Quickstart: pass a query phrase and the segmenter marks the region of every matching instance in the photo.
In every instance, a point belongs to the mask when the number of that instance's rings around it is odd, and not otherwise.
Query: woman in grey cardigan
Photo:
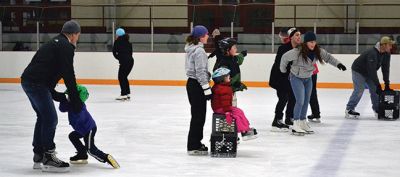
[[[296,99],[296,103],[294,109],[294,124],[291,132],[295,135],[304,135],[305,133],[310,134],[314,133],[310,126],[306,123],[306,116],[311,93],[312,89],[312,81],[311,77],[313,72],[315,68],[314,65],[318,60],[321,64],[328,63],[339,68],[341,70],[345,71],[346,67],[342,64],[329,53],[324,50],[317,45],[316,39],[316,35],[312,32],[305,33],[303,42],[300,46],[289,51],[283,55],[280,65],[280,69],[282,73],[287,73],[287,66],[291,61],[292,63],[290,71],[289,78],[292,88],[294,94]]]

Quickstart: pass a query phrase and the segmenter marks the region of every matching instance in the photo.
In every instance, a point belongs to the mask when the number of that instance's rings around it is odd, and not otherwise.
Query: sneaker
[[[187,151],[188,155],[199,156],[203,156],[208,155],[208,149],[203,143],[199,149],[191,150],[189,150]]]
[[[353,110],[345,110],[345,118],[352,119],[358,119],[358,118],[360,115],[360,113],[356,112]]]
[[[116,98],[116,100],[121,101],[129,101],[130,100],[130,96],[128,95],[120,95],[120,96]]]
[[[256,135],[258,134],[255,128],[250,128],[250,130],[245,132],[243,132],[241,133],[243,141],[252,140],[252,139],[256,139],[257,137]]]
[[[43,163],[42,170],[44,172],[68,172],[69,170],[69,163],[67,163],[57,158],[55,150],[50,150],[46,152],[45,151],[42,162]]]
[[[291,118],[286,118],[285,120],[285,124],[289,126],[293,126],[293,119]]]
[[[43,154],[40,154],[34,153],[33,159],[34,165],[33,164],[33,169],[42,169],[42,166]]]
[[[274,120],[272,123],[272,127],[271,131],[274,132],[288,132],[289,130],[289,126],[285,124],[284,124],[279,120]]]
[[[113,158],[110,154],[106,154],[106,158],[107,156],[106,161],[109,165],[110,165],[115,169],[121,168],[120,167],[120,166],[117,161],[116,161],[114,157]]]
[[[88,160],[88,155],[85,153],[77,153],[75,156],[71,157],[70,158],[70,163],[73,164],[86,164],[88,163],[87,158]]]
[[[306,120],[304,119],[305,120],[300,120],[300,128],[304,130],[306,134],[314,134],[314,132],[308,124]]]
[[[304,136],[304,135],[306,132],[302,129],[300,123],[301,125],[300,120],[295,120],[292,128],[292,134],[298,136]]]

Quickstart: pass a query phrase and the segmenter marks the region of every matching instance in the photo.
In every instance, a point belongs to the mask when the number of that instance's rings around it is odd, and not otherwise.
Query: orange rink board
[[[187,81],[183,80],[130,80],[130,85],[134,85],[155,86],[185,86]],[[105,85],[119,85],[119,84],[118,80],[106,79],[77,79],[77,82],[81,84]],[[352,83],[318,83],[317,86],[319,88],[325,88],[344,89],[348,89],[353,88],[353,87]],[[268,82],[245,81],[244,83],[249,87],[269,87]],[[20,78],[0,78],[0,83],[20,83]],[[394,89],[400,89],[400,84],[391,84],[391,88]],[[63,81],[59,82],[63,84]]]

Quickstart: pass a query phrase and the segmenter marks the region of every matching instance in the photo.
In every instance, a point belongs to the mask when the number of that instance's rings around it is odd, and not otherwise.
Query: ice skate
[[[46,152],[45,151],[43,158],[42,163],[43,161],[42,171],[45,172],[68,172],[70,168],[69,167],[69,163],[67,163],[61,160],[56,157],[56,153],[54,150],[50,150]]]
[[[345,118],[350,119],[358,119],[358,118],[360,115],[360,113],[356,112],[353,110],[346,110],[345,113]]]
[[[314,134],[314,132],[308,124],[306,120],[304,119],[305,120],[300,120],[300,128],[304,130],[306,134]]]
[[[271,132],[288,132],[289,130],[289,126],[285,124],[284,125],[281,121],[277,120],[274,120],[272,123],[272,127]]]
[[[257,132],[255,128],[250,128],[250,130],[240,134],[242,134],[242,137],[243,141],[246,141],[250,140],[255,139],[257,138],[256,134],[257,136]]]
[[[121,168],[120,167],[120,166],[117,161],[116,161],[114,157],[113,157],[109,154],[107,154],[106,157],[106,162],[110,165],[115,169]]]
[[[321,119],[320,115],[316,115],[312,114],[308,116],[307,117],[309,121],[310,122],[317,123],[321,123],[320,117]]]
[[[304,136],[306,132],[302,129],[301,128],[300,123],[301,125],[300,120],[295,120],[292,128],[292,134],[298,136]]]
[[[121,95],[115,99],[118,101],[130,101],[130,95],[129,94],[127,95]]]
[[[77,153],[75,156],[71,157],[70,158],[70,163],[73,164],[86,164],[88,163],[87,158],[88,160],[88,155],[85,153]]]
[[[198,149],[193,150],[189,150],[187,151],[188,155],[197,156],[204,156],[208,155],[208,149],[203,143],[202,146]]]
[[[285,120],[285,124],[289,126],[293,126],[293,119],[291,118],[286,118]]]
[[[33,159],[34,165],[33,164],[33,169],[42,169],[42,166],[43,154],[40,154],[34,153]]]

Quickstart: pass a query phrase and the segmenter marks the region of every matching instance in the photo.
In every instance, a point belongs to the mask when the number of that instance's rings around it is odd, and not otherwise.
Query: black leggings
[[[320,109],[318,100],[316,87],[317,81],[317,74],[313,74],[315,75],[312,75],[312,80],[313,84],[312,91],[310,99],[310,104],[311,110],[313,115],[318,116],[320,116]]]
[[[197,80],[189,78],[186,87],[189,100],[191,107],[191,117],[190,128],[188,136],[187,150],[195,150],[200,148],[202,144],[201,145],[201,141],[203,138],[203,128],[205,123],[206,117],[207,101],[203,90],[201,86],[198,82]]]
[[[78,154],[86,154],[87,151],[91,156],[95,158],[99,161],[104,163],[105,162],[106,162],[107,155],[96,147],[94,143],[95,140],[94,139],[97,129],[97,127],[95,127],[84,136],[80,135],[77,131],[73,131],[69,134],[69,138],[72,143],[76,149]],[[80,140],[82,138],[83,138],[85,143],[85,147]]]
[[[120,62],[120,64],[118,72],[118,78],[121,90],[121,95],[125,95],[130,94],[130,89],[129,85],[128,76],[133,68],[134,62],[132,59],[131,61],[127,60],[129,61]]]

